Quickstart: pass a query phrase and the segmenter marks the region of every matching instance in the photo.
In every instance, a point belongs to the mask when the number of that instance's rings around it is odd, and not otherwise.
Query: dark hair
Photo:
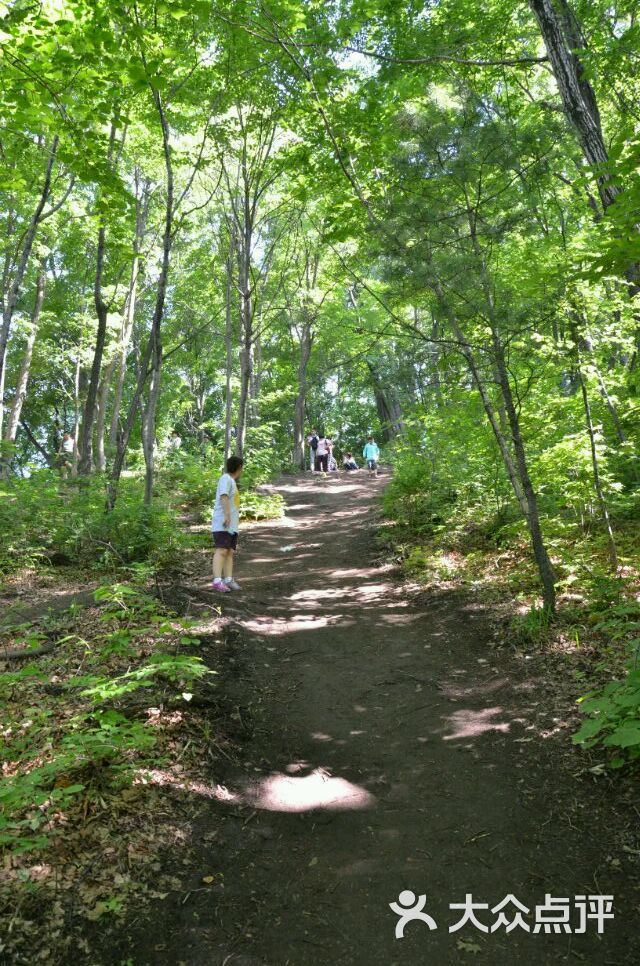
[[[373,440],[373,438],[374,438],[372,434],[371,433],[368,437],[369,440]]]
[[[227,473],[232,474],[234,473],[243,466],[243,458],[233,455],[228,458],[226,462],[226,469]]]

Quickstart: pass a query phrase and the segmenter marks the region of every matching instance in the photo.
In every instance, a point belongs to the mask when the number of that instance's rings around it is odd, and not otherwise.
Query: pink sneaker
[[[231,592],[231,589],[225,584],[223,580],[217,579],[211,583],[212,589],[220,592],[225,593]]]

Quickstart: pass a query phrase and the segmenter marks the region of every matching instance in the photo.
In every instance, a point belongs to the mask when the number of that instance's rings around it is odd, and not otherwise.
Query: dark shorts
[[[370,471],[377,470],[377,461],[374,459],[368,459],[367,462],[368,467]]]
[[[214,531],[212,534],[215,548],[235,551],[237,547],[238,533],[231,533],[227,531]]]
[[[321,455],[316,454],[316,470],[320,470],[325,472],[329,471],[328,470],[329,453]]]

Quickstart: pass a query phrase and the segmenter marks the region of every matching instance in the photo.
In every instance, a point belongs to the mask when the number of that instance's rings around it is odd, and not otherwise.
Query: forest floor
[[[185,849],[162,860],[174,866],[183,886],[96,940],[92,962],[200,966],[251,966],[454,964],[469,960],[480,964],[636,963],[640,955],[637,817],[626,788],[590,771],[588,759],[569,744],[571,708],[563,691],[541,675],[541,667],[497,641],[492,614],[480,601],[450,590],[426,592],[406,583],[376,547],[382,479],[371,481],[360,474],[356,478],[289,480],[276,488],[287,498],[287,518],[252,528],[243,535],[237,570],[244,591],[220,601],[208,589],[208,576],[201,566],[186,591],[192,612],[207,615],[220,602],[230,644],[220,682],[247,734],[240,761],[217,762],[198,782],[177,790],[182,815],[187,797]],[[523,917],[533,930],[535,908],[549,895],[570,900],[572,929],[577,929],[575,896],[614,895],[614,921],[605,921],[602,935],[590,918],[583,933],[528,933],[519,927],[485,932],[470,924],[450,933],[462,913],[449,904],[463,903],[468,892],[479,903],[478,920],[489,929],[499,916],[491,910],[510,894],[531,911]],[[419,920],[408,924],[403,940],[395,939],[396,914],[388,907],[405,889],[426,897],[425,911],[437,922],[435,931]],[[514,906],[504,908],[508,923],[514,919]]]
[[[151,784],[135,785],[128,802],[109,798],[94,819],[92,852],[75,855],[83,877],[64,916],[64,944],[31,932],[34,955],[65,966],[71,961],[101,966],[401,966],[422,963],[536,964],[579,963],[618,966],[639,960],[640,846],[633,785],[624,775],[609,776],[569,740],[576,725],[575,686],[545,654],[512,646],[498,607],[475,591],[411,584],[383,546],[379,500],[386,480],[359,475],[337,479],[289,478],[275,488],[287,499],[287,516],[243,529],[237,575],[244,590],[222,598],[210,589],[211,554],[205,527],[194,525],[194,540],[181,577],[161,589],[168,603],[196,620],[201,655],[215,673],[215,687],[191,702],[199,730],[186,732],[167,764],[158,764]],[[477,920],[489,930],[500,914],[491,910],[510,895],[531,911],[523,919],[533,929],[535,908],[549,895],[569,901],[572,929],[577,929],[576,896],[614,895],[614,920],[605,921],[602,936],[591,918],[584,933],[528,933],[519,927],[485,932],[470,923],[452,933],[467,894],[486,907],[477,909]],[[425,909],[438,927],[410,921],[402,940],[394,938],[398,918],[388,906],[407,890],[426,897]],[[82,900],[101,876],[104,895],[133,886],[120,914],[82,917]],[[82,602],[80,584],[25,592],[18,609]],[[67,849],[78,850],[83,829],[68,826]],[[511,904],[504,911],[509,923],[517,912]]]

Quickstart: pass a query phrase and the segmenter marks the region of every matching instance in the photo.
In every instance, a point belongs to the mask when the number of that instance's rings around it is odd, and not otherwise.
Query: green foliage
[[[33,566],[43,563],[115,566],[150,560],[158,564],[172,560],[181,544],[181,534],[174,511],[167,502],[157,501],[151,509],[143,505],[138,482],[132,479],[124,481],[121,497],[112,513],[105,513],[105,494],[103,482],[98,479],[76,484],[67,482],[62,488],[56,474],[41,470],[27,480],[12,480],[0,486],[0,529],[6,536],[0,549],[0,572],[10,572],[24,565]]]
[[[613,750],[617,753],[609,762],[610,766],[616,768],[628,761],[633,761],[640,757],[640,672],[634,663],[624,680],[610,682],[601,692],[588,694],[581,701],[581,709],[588,718],[573,737],[574,742],[588,748],[600,746],[607,750]]]
[[[32,664],[0,675],[0,690],[6,709],[2,752],[9,773],[0,786],[0,844],[18,852],[42,848],[55,821],[55,812],[69,808],[79,795],[90,796],[102,786],[127,783],[141,764],[150,761],[157,739],[147,724],[127,714],[127,699],[142,689],[151,693],[161,689],[165,700],[190,700],[195,683],[211,673],[196,655],[178,653],[178,647],[198,645],[198,640],[188,633],[189,624],[175,616],[135,584],[105,584],[94,593],[100,607],[100,623],[106,628],[89,642],[70,636],[59,642],[56,653],[66,653],[74,645],[86,649],[85,660],[91,673],[68,676],[64,686],[69,702],[62,715],[58,704],[43,704],[41,691],[39,706],[15,705],[16,696],[48,679],[46,673]],[[133,667],[121,674],[107,666],[113,656],[126,658]],[[155,637],[158,643],[148,657],[143,656],[148,639]]]
[[[544,638],[550,627],[551,621],[551,616],[545,608],[534,605],[524,614],[514,619],[511,626],[511,630],[515,641],[524,645],[539,644]]]
[[[254,520],[277,519],[284,515],[285,507],[285,500],[279,493],[254,491],[255,492],[243,492],[241,498],[240,516],[241,520]]]

